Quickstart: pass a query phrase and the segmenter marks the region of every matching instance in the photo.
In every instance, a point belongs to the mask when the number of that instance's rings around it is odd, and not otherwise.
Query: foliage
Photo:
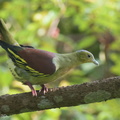
[[[96,67],[92,64],[85,64],[78,67],[67,76],[65,78],[47,85],[51,87],[69,85],[74,84],[79,84],[84,82],[88,82],[92,80],[100,79],[111,76],[120,74],[119,67],[120,69],[120,64],[119,60],[120,58],[119,54],[120,50],[120,40],[119,35],[120,29],[119,25],[120,25],[119,19],[120,15],[119,13],[120,9],[119,7],[120,3],[119,0],[80,0],[82,1],[76,0],[39,0],[2,0],[0,3],[0,18],[3,18],[6,22],[10,30],[14,37],[20,44],[24,44],[34,46],[34,47],[54,52],[64,53],[74,51],[80,49],[86,49],[92,52],[95,56],[95,58],[99,60],[101,66]],[[120,115],[119,108],[120,100],[112,100],[107,102],[85,105],[74,107],[48,110],[40,112],[26,113],[18,115],[14,115],[10,117],[5,117],[0,119],[13,120],[27,120],[25,119],[34,120],[39,120],[37,119],[46,120],[67,120],[65,119],[74,120],[115,120],[119,119]],[[0,91],[0,95],[4,94],[11,93],[10,94],[22,92],[29,91],[28,87],[23,85],[19,82],[15,81],[8,69],[6,62],[7,58],[4,51],[0,47]],[[37,86],[36,89],[40,89]]]

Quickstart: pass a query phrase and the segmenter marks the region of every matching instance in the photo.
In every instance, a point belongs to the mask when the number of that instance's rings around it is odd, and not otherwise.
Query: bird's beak
[[[99,63],[95,60],[93,60],[93,62],[95,65],[99,65]]]

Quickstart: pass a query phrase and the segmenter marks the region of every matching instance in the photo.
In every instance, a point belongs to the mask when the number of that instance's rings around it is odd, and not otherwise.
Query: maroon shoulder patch
[[[55,53],[50,52],[42,50],[30,48],[25,48],[17,52],[19,56],[27,62],[28,66],[29,66],[35,70],[41,73],[48,74],[53,74],[55,72],[56,68],[52,61],[55,56]]]

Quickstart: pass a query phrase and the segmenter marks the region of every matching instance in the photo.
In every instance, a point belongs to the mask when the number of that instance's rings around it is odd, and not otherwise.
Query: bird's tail
[[[17,46],[11,45],[1,40],[0,41],[0,46],[4,49],[5,49],[8,54],[9,54],[9,50],[13,51],[15,54],[18,50],[23,49],[21,47]]]
[[[0,46],[4,49],[5,49],[8,54],[8,55],[12,60],[15,64],[17,60],[20,61],[21,61],[21,59],[17,52],[23,49],[22,47],[18,46],[11,45],[5,42],[0,40]]]
[[[7,49],[11,46],[9,44],[1,40],[0,41],[0,46],[7,51]]]

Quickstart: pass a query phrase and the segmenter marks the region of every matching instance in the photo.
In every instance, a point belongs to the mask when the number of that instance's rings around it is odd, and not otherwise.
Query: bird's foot
[[[32,96],[37,96],[37,94],[36,90],[31,90],[32,92]]]
[[[32,96],[35,97],[33,96],[37,96],[37,92],[36,91],[33,87],[31,83],[27,81],[28,82],[23,83],[26,85],[28,85],[32,92]]]
[[[44,95],[46,95],[44,94],[48,92],[48,88],[43,84],[42,86],[41,84],[42,89],[38,91],[41,93]]]

